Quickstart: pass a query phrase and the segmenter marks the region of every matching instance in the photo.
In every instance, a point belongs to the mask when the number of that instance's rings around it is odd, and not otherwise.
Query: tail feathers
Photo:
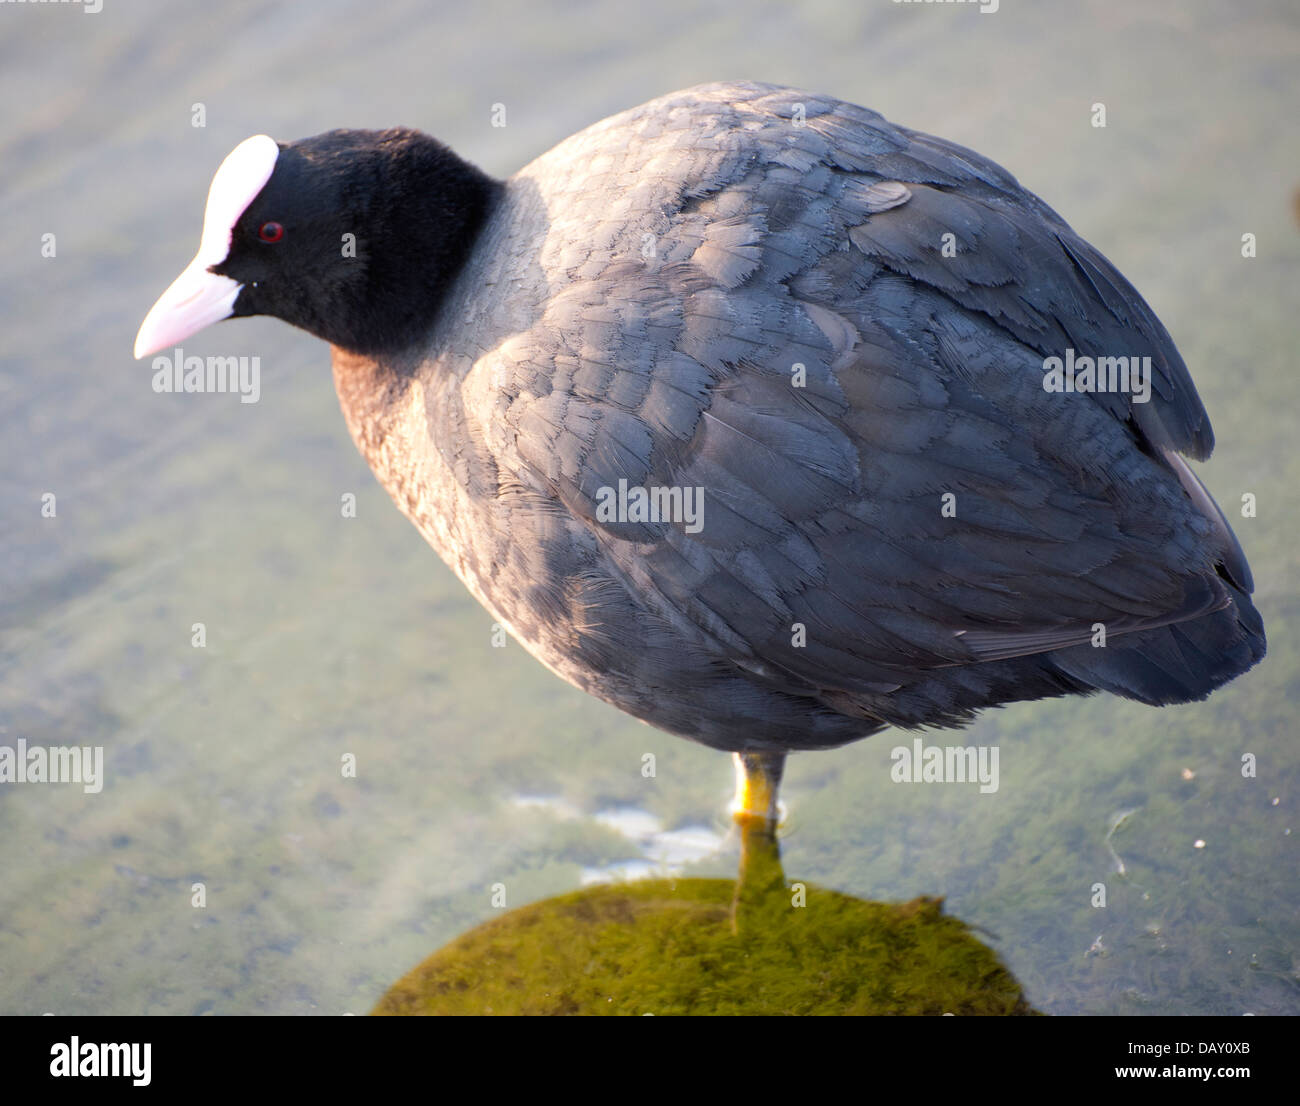
[[[1229,584],[1226,589],[1232,601],[1226,607],[1192,620],[1112,638],[1105,647],[1079,646],[1051,653],[1051,663],[1064,674],[1091,687],[1157,706],[1200,700],[1255,665],[1265,654],[1266,644],[1262,620],[1246,592]]]
[[[1166,450],[1162,454],[1175,473],[1184,489],[1203,516],[1213,524],[1216,533],[1218,561],[1222,575],[1234,586],[1249,595],[1254,589],[1253,577],[1244,553],[1224,514],[1203,483],[1177,453]],[[1258,614],[1254,618],[1259,622]]]

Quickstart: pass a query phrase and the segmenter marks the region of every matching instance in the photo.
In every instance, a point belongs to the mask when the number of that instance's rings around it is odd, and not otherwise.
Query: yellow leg
[[[777,838],[779,788],[785,761],[785,753],[735,753],[734,758],[736,767],[737,789],[731,812],[740,832],[741,856],[732,920],[733,930],[740,933],[743,917],[758,916],[760,907],[781,906],[784,899],[785,881]]]
[[[785,759],[785,753],[733,753],[736,772],[736,794],[731,807],[733,816],[739,824],[748,819],[761,819],[771,823],[773,834],[778,818],[778,800]]]

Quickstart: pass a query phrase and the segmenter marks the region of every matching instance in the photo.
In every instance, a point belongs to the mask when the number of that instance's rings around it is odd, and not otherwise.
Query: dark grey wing
[[[1220,516],[1208,517],[1163,457],[1165,449],[1205,456],[1213,443],[1207,417],[1170,338],[1132,287],[1053,213],[1002,170],[967,150],[892,126],[873,113],[832,100],[758,85],[698,89],[715,108],[715,127],[700,127],[698,114],[659,110],[644,125],[675,153],[683,187],[667,190],[674,201],[583,258],[580,278],[552,297],[540,337],[555,363],[538,366],[506,414],[521,456],[575,515],[588,520],[611,566],[660,618],[690,625],[731,662],[789,690],[835,697],[887,695],[925,672],[1087,644],[1099,623],[1119,635],[1192,619],[1231,602],[1213,563],[1241,558]],[[1056,394],[1043,390],[1043,359],[1076,354],[1151,356],[1154,384],[1149,404],[1125,394]],[[704,524],[602,519],[597,505],[622,480],[629,487],[701,488]],[[630,256],[632,243],[649,235],[656,246],[651,256]],[[945,234],[954,235],[956,254],[944,256]]]

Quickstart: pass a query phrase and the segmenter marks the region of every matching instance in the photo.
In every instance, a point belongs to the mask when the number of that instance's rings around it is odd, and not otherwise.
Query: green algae
[[[943,914],[941,899],[919,898],[902,905],[870,902],[799,883],[752,906],[733,928],[734,881],[681,878],[596,887],[534,903],[484,923],[437,951],[393,986],[372,1012],[377,1015],[538,1015],[579,1014],[651,1015],[812,1015],[1033,1015],[1014,977],[959,919]]]

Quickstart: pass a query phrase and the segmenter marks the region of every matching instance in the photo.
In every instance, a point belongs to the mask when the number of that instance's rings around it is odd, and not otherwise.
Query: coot
[[[576,686],[663,730],[739,755],[742,815],[771,816],[785,753],[852,742],[887,727],[960,726],[985,706],[1102,690],[1154,705],[1196,701],[1257,663],[1266,647],[1249,568],[1225,518],[1183,458],[1207,459],[1214,443],[1208,418],[1170,336],[1132,286],[1048,206],[985,157],[824,95],[743,81],[706,85],[661,98],[588,127],[501,183],[415,130],[338,130],[284,145],[259,135],[236,147],[213,179],[198,256],[146,316],[134,352],[144,357],[223,317],[271,314],[330,342],[340,405],[356,443],[396,502],[481,603],[543,663]]]

